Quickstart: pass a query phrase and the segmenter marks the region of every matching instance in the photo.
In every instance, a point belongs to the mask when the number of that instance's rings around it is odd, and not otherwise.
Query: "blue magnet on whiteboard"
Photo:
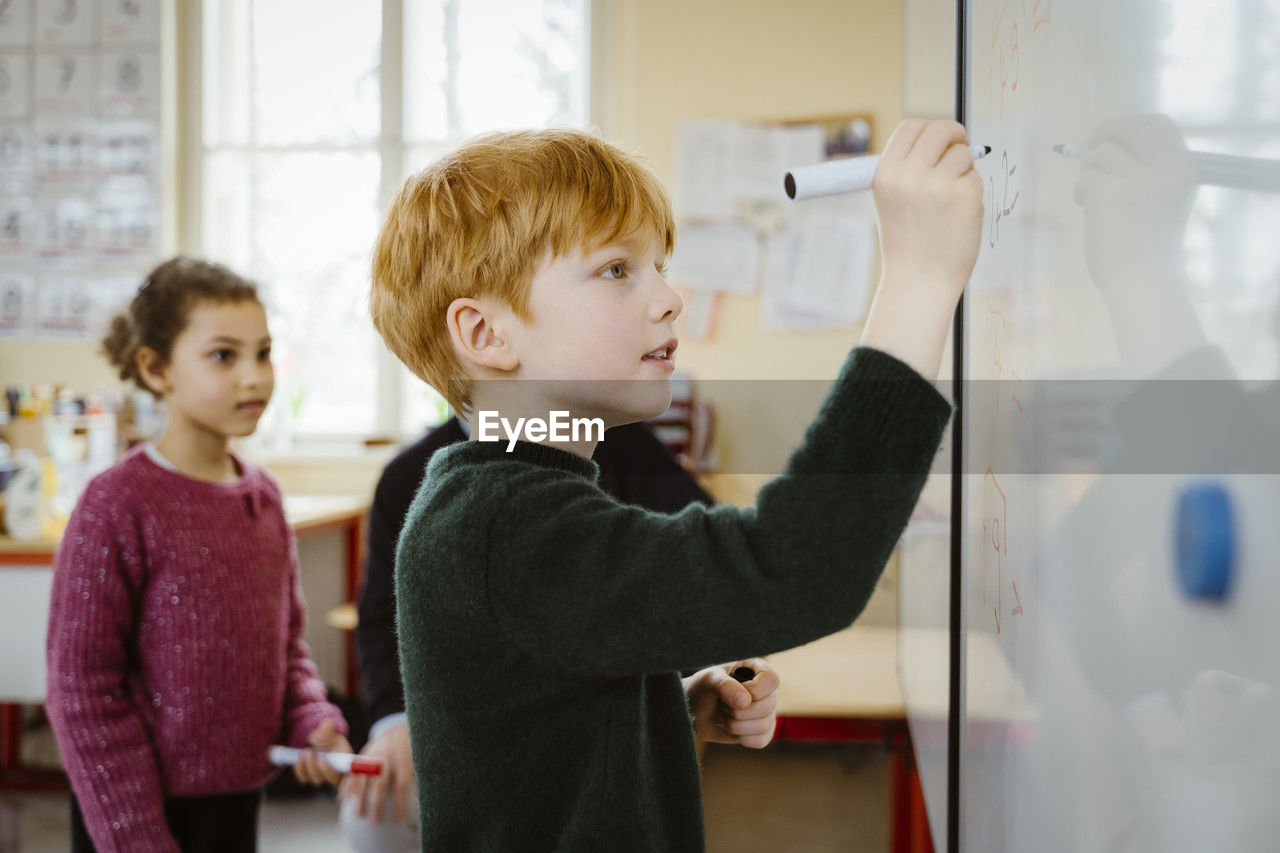
[[[1229,590],[1233,572],[1235,535],[1230,498],[1222,487],[1210,484],[1186,487],[1180,497],[1177,512],[1177,575],[1184,594],[1193,599],[1221,600],[1225,598]]]

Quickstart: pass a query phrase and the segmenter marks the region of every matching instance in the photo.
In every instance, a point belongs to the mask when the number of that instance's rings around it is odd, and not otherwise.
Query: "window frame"
[[[205,0],[176,3],[178,87],[177,144],[178,250],[198,256],[204,254],[203,206],[205,157],[213,151],[232,151],[241,146],[223,145],[207,150],[204,139]],[[382,23],[379,76],[381,113],[378,137],[372,149],[379,157],[378,209],[380,217],[402,185],[405,162],[410,150],[423,147],[423,142],[410,143],[404,139],[404,33],[405,5],[416,0],[381,0]],[[373,434],[305,432],[293,436],[293,445],[351,445],[375,438],[406,442],[418,439],[426,425],[402,430],[402,417],[409,374],[387,348],[375,340],[375,390],[372,402],[375,412]],[[614,106],[603,97],[616,70],[604,46],[615,21],[612,0],[583,0],[583,47],[585,59],[581,98],[587,124],[607,134],[613,130]],[[371,151],[368,143],[345,146],[324,145],[252,146],[248,150],[284,153],[322,150]],[[445,146],[457,141],[437,140]]]

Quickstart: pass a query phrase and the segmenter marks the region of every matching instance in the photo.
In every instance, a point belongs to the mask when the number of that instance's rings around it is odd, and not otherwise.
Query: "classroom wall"
[[[667,181],[671,180],[673,143],[677,123],[683,119],[775,120],[854,112],[872,115],[873,150],[879,151],[902,114],[903,21],[902,0],[794,0],[785,4],[770,0],[599,0],[593,5],[596,61],[591,105],[595,122],[607,137],[647,156]],[[758,297],[722,295],[714,336],[706,341],[681,340],[677,364],[696,378],[698,394],[714,403],[717,420],[716,443],[719,459],[718,492],[744,503],[765,478],[733,472],[778,472],[822,400],[813,395],[805,411],[779,411],[730,380],[832,380],[862,330],[856,326],[823,333],[776,333],[761,328]],[[862,619],[865,624],[897,624],[897,560],[888,568]]]
[[[880,150],[902,113],[903,15],[901,0],[794,0],[784,5],[770,0],[593,0],[592,121],[607,137],[646,155],[669,182],[676,123],[687,118],[773,120],[852,112],[871,114],[874,150]],[[699,379],[699,393],[715,405],[718,422],[716,440],[722,472],[772,472],[780,469],[821,399],[815,396],[810,409],[780,413],[734,390],[732,380],[831,380],[860,334],[859,326],[822,333],[770,333],[761,328],[757,297],[722,296],[714,336],[708,341],[681,340],[679,365]],[[27,340],[0,343],[0,379],[54,379],[88,391],[113,384],[114,378],[93,344]],[[181,233],[179,217],[189,201],[181,196],[169,200],[175,224],[165,235]],[[750,495],[761,478],[745,478],[732,492]],[[190,73],[186,56],[170,57],[177,76]],[[175,186],[184,169],[175,156],[168,171]],[[169,19],[181,26],[181,9]],[[182,127],[179,114],[170,127]]]
[[[597,53],[612,59],[596,69],[597,86],[591,98],[597,122],[607,136],[647,156],[669,182],[676,123],[687,118],[770,120],[864,111],[872,115],[874,150],[879,150],[901,115],[902,0],[797,0],[784,4],[769,0],[620,0],[596,4]],[[832,379],[861,331],[856,326],[825,333],[775,333],[761,328],[757,297],[722,296],[714,337],[707,341],[681,340],[678,366],[700,380],[699,393],[715,403],[719,427],[716,438],[721,471],[778,471],[809,417],[787,417],[774,420],[756,404],[709,380],[768,379]]]

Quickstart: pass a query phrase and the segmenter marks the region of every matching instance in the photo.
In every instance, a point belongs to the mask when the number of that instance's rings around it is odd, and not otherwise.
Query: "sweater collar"
[[[458,463],[482,464],[492,462],[512,461],[530,464],[540,467],[556,469],[594,481],[598,478],[599,468],[596,462],[552,446],[518,440],[509,452],[507,441],[471,441],[467,440],[443,449]]]

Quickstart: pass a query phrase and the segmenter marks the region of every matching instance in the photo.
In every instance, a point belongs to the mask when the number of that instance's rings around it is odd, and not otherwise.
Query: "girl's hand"
[[[777,690],[781,681],[775,670],[763,659],[755,659],[703,669],[683,681],[692,717],[695,737],[706,742],[738,744],[751,748],[764,748],[771,740],[776,726]],[[732,670],[745,665],[756,672],[750,681],[740,683],[731,676]]]
[[[336,785],[341,779],[341,774],[318,755],[316,751],[349,753],[353,751],[347,739],[337,731],[336,726],[332,719],[324,719],[308,736],[308,748],[303,750],[294,766],[293,771],[296,779],[303,784],[319,785],[326,783]]]

